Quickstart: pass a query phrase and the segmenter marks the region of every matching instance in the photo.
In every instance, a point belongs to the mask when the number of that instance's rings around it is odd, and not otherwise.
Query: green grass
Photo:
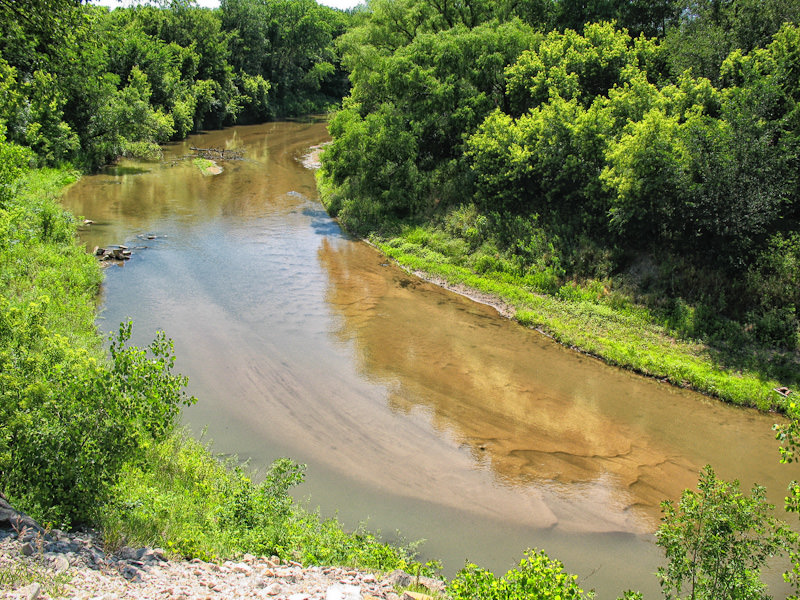
[[[431,570],[414,562],[414,545],[401,547],[383,543],[377,535],[361,529],[347,533],[337,520],[323,518],[293,501],[288,490],[303,479],[303,467],[285,459],[277,460],[259,483],[231,460],[224,462],[213,455],[210,449],[184,432],[178,431],[165,441],[148,448],[140,463],[128,465],[115,491],[115,500],[104,508],[101,520],[106,542],[111,548],[123,544],[161,547],[176,556],[209,560],[250,554],[272,556],[307,564],[337,565],[385,571],[420,566],[426,573]]]
[[[758,349],[739,349],[740,354],[747,354],[750,367],[727,367],[724,354],[716,347],[699,340],[691,339],[668,327],[651,310],[618,291],[609,292],[604,281],[570,282],[559,286],[553,268],[545,264],[539,269],[521,270],[490,244],[471,250],[465,240],[433,225],[422,227],[410,227],[395,237],[372,237],[371,241],[384,253],[406,269],[421,272],[495,296],[514,308],[514,318],[523,325],[537,329],[563,344],[599,357],[608,362],[648,376],[667,380],[676,386],[687,387],[738,405],[792,413],[789,401],[772,390],[776,387],[797,384],[796,378],[782,381],[771,375],[776,370],[765,360],[760,362]]]
[[[77,179],[77,173],[66,169],[40,169],[26,174],[21,183],[21,192],[0,214],[0,292],[12,306],[20,307],[46,298],[48,306],[43,324],[47,329],[60,332],[76,347],[91,348],[99,353],[100,346],[95,327],[95,298],[103,277],[96,260],[75,243],[76,219],[62,210],[58,198],[64,187]]]

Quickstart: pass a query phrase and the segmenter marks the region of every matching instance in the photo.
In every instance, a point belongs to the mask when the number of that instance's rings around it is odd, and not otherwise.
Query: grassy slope
[[[525,326],[534,327],[564,344],[599,357],[610,363],[705,393],[739,405],[792,413],[790,402],[772,389],[797,382],[780,382],[766,374],[770,369],[759,369],[757,359],[753,367],[727,368],[720,364],[717,350],[697,340],[683,339],[658,321],[648,310],[617,294],[608,294],[601,285],[564,285],[555,293],[543,293],[535,278],[517,276],[504,271],[489,270],[483,273],[477,273],[459,240],[432,226],[408,229],[398,237],[374,237],[370,240],[383,252],[407,269],[443,279],[452,284],[460,284],[494,296],[513,307],[516,320]]]

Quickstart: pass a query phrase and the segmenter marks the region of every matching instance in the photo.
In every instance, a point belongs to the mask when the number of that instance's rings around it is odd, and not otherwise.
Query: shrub
[[[492,573],[473,564],[469,564],[456,575],[447,588],[447,594],[453,600],[577,600],[595,597],[592,592],[585,593],[577,584],[577,576],[563,572],[563,565],[560,561],[551,559],[543,552],[529,550],[517,568],[509,571],[499,579]]]

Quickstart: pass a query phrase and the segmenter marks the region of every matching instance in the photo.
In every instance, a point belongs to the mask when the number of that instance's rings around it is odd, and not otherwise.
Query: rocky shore
[[[0,598],[31,600],[54,598],[74,598],[84,600],[112,600],[124,598],[170,600],[219,599],[332,600],[425,600],[430,595],[403,590],[413,583],[426,586],[432,595],[443,589],[444,583],[428,578],[415,579],[399,570],[386,575],[338,567],[304,567],[298,563],[281,561],[276,557],[243,556],[239,560],[215,563],[198,560],[169,560],[161,549],[123,547],[108,553],[98,532],[67,533],[56,530],[46,531],[29,518],[15,511],[0,496]]]

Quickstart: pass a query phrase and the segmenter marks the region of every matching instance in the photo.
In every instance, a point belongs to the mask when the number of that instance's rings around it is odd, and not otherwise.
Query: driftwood
[[[192,146],[189,148],[199,156],[199,157],[211,160],[241,160],[243,157],[243,150],[236,150],[212,148],[199,148]]]

